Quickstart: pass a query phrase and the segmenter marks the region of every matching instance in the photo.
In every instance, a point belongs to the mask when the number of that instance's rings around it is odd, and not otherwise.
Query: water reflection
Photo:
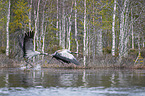
[[[63,74],[59,77],[59,81],[62,86],[70,86],[75,85],[78,79],[78,76],[77,76],[73,74]]]
[[[115,70],[117,71],[111,70],[93,70],[95,71],[89,70],[67,70],[49,69],[45,69],[37,71],[35,70],[31,70],[27,72],[18,69],[8,70],[10,69],[1,71],[0,78],[0,87],[31,87],[35,86],[52,87],[72,87],[70,86],[75,87],[81,86],[84,87],[94,87],[99,86],[110,87],[125,86],[123,87],[130,86],[135,86],[133,85],[140,86],[145,86],[145,71],[143,70],[130,70],[132,71],[124,70]]]
[[[145,95],[144,91],[142,90],[145,90],[145,70],[117,70],[111,69],[105,70],[101,69],[95,70],[77,70],[57,69],[49,69],[35,70],[23,71],[19,69],[1,69],[0,72],[0,89],[0,96],[3,89],[4,88],[8,88],[8,92],[9,90],[9,88],[15,88],[12,90],[25,90],[25,88],[34,88],[33,90],[36,88],[40,89],[45,88],[51,90],[53,90],[53,88],[58,88],[56,89],[63,90],[60,88],[68,88],[70,92],[71,91],[77,91],[81,89],[79,88],[83,88],[83,90],[87,90],[85,88],[89,89],[92,92],[97,92],[102,94],[102,92],[106,91],[107,92],[114,91],[121,92],[125,92],[125,94],[131,93],[134,92],[142,92],[144,93],[141,93]],[[103,94],[108,94],[109,93],[105,93]],[[112,93],[115,94],[117,93]]]
[[[83,87],[87,87],[88,85],[88,83],[86,77],[86,70],[83,70],[82,81],[83,83]]]

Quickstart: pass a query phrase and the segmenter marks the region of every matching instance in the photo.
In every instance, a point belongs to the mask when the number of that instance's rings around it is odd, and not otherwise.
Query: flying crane
[[[61,49],[63,50],[58,50],[54,52],[56,53],[52,54],[51,53],[52,57],[51,60],[47,63],[50,63],[53,58],[55,58],[62,63],[64,62],[69,64],[70,63],[74,63],[75,65],[79,65],[80,64],[77,60],[71,53],[74,53],[66,49]]]
[[[33,40],[34,36],[34,32],[32,31],[30,31],[24,34],[24,38],[21,38],[24,40],[20,41],[19,39],[19,44],[23,51],[23,56],[25,60],[26,64],[26,68],[29,63],[32,67],[34,66],[30,63],[29,62],[30,59],[35,56],[40,55],[48,55],[48,53],[44,53],[37,51],[34,50]]]

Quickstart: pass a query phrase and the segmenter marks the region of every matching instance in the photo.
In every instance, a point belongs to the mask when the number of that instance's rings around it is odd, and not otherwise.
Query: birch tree
[[[34,41],[34,51],[36,48],[36,42],[38,45],[37,41],[38,43],[38,35],[37,37],[38,31],[38,24],[39,14],[39,10],[40,0],[38,0],[37,11],[37,16],[36,14],[36,10],[33,11],[35,12],[34,15],[36,16],[35,21],[35,28]],[[36,41],[36,39],[37,39],[37,40]]]
[[[128,46],[127,46],[129,38],[129,31],[128,33],[129,29],[129,3],[127,3],[126,10],[125,14],[126,12],[125,17],[125,28],[124,26],[125,35],[124,48],[124,57],[127,57],[128,55]]]
[[[76,0],[75,1],[75,38],[76,46],[76,50],[77,54],[79,50],[79,45],[77,37],[78,32],[77,23],[77,7],[76,9],[77,5]],[[78,58],[78,53],[77,56]]]
[[[60,19],[59,22],[59,46],[62,46],[62,24]]]
[[[42,19],[41,28],[41,32],[42,42],[42,46],[41,50],[44,54],[44,49],[45,45],[44,47],[45,43],[45,33],[46,29],[44,32],[44,24],[45,16],[44,11],[45,13],[45,8],[47,0],[45,0],[44,3],[42,15]],[[41,39],[40,40],[41,42]],[[43,56],[44,58],[44,55]]]
[[[58,7],[59,9],[58,4],[59,6],[58,2],[59,4],[58,0],[57,1],[57,16],[56,20],[57,18],[56,25],[57,31],[59,27],[58,23],[59,25],[59,19],[58,21],[59,17],[58,19],[59,14],[59,10]],[[58,34],[59,36],[58,30],[56,33],[56,34],[58,40]]]
[[[32,0],[31,0],[29,6],[30,9],[29,14],[29,32],[31,29],[31,18],[32,6]]]
[[[84,30],[83,43],[84,47],[83,45],[83,53],[84,57],[83,55],[84,63],[84,67],[86,67],[86,0],[84,0]]]
[[[134,37],[133,24],[133,20],[134,22],[133,18],[132,7],[131,10],[131,29],[132,35],[131,33],[132,39],[132,49],[134,49]]]
[[[68,18],[69,20],[69,24],[68,37],[68,47],[69,51],[71,47],[71,36],[70,38],[72,27],[72,20],[71,22],[72,15],[71,15],[73,7],[73,2],[72,0],[72,5],[70,9],[70,14]]]
[[[97,54],[100,56],[104,55],[103,54],[102,50],[103,48],[102,35],[102,29],[99,29],[97,35]]]
[[[63,0],[62,3],[62,8],[63,6],[62,11],[62,40],[61,44],[63,49],[65,49],[65,35],[66,31],[65,26],[65,0]]]
[[[93,34],[92,47],[92,52],[93,58],[93,62],[95,62],[95,61],[96,51],[95,53],[96,49],[96,45],[95,47],[96,43],[96,34],[95,21],[95,7],[94,0],[93,1]]]
[[[45,9],[47,0],[45,0],[44,3],[42,15],[42,19],[41,28],[41,36],[40,41],[42,41],[42,46],[41,49],[42,53],[44,53],[45,43],[45,39],[46,25],[48,23],[44,23],[45,17]],[[42,64],[44,61],[44,55],[42,55]],[[41,39],[42,37],[42,40]]]
[[[119,42],[119,58],[118,63],[121,64],[122,58],[124,55],[124,48],[125,46],[124,47],[125,37],[125,29],[124,31],[125,25],[125,20],[124,22],[125,14],[124,16],[125,12],[125,11],[127,3],[128,0],[125,0],[123,5],[121,9],[120,18],[120,29]]]
[[[116,11],[116,0],[114,0],[114,6],[113,15],[112,28],[112,56],[115,56],[115,44],[116,46],[115,41],[115,37],[116,39],[115,32],[115,23]]]
[[[98,6],[100,6],[100,8],[98,8],[98,13],[97,16],[98,16],[98,20],[97,21],[98,21],[98,25],[99,27],[97,28],[97,33],[96,33],[97,34],[97,46],[96,46],[96,52],[98,56],[102,56],[103,55],[103,38],[102,38],[103,36],[102,36],[103,28],[102,27],[103,26],[103,22],[102,21],[104,20],[102,18],[104,14],[101,14],[101,12],[103,12],[103,8],[105,5],[103,5],[103,3],[100,1],[100,2],[98,2]],[[100,3],[100,4],[99,4]]]
[[[9,56],[9,28],[10,16],[10,8],[11,4],[10,0],[9,0],[8,5],[8,11],[7,18],[6,31],[6,38],[7,39],[6,42],[7,40],[6,44],[7,42],[6,47],[6,56]]]

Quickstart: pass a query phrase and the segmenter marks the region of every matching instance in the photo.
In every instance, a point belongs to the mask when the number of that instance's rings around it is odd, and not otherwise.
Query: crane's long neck
[[[47,53],[40,53],[40,55],[50,55]]]

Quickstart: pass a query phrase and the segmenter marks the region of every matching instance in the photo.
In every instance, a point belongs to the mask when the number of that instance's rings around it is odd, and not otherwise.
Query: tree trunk
[[[132,49],[134,49],[134,37],[133,24],[133,19],[132,8],[131,9],[131,20],[132,26],[131,24],[132,34]]]
[[[39,10],[40,0],[38,0],[37,13],[35,20],[35,28],[34,41],[34,51],[36,48],[36,43],[38,48],[38,42],[37,44],[38,40],[38,35],[37,37],[38,31],[38,24],[39,14]],[[36,13],[35,9],[34,12]],[[35,14],[34,13],[34,15],[35,15]],[[36,39],[37,39],[37,40],[36,41]]]
[[[10,8],[11,4],[10,0],[9,1],[8,5],[9,3],[8,8],[7,20],[6,31],[6,40],[7,38],[6,42],[7,40],[6,49],[6,56],[9,56],[9,28],[10,16]]]
[[[29,32],[31,29],[31,17],[32,5],[32,0],[31,0],[29,6],[30,9],[29,14]]]
[[[100,29],[98,30],[97,39],[97,54],[100,56],[104,55],[103,54],[102,50],[103,46],[102,37],[102,29]]]
[[[116,39],[115,32],[115,18],[116,14],[115,16],[116,12],[116,0],[114,0],[114,7],[113,16],[112,29],[112,56],[115,56],[115,37]]]
[[[45,40],[45,31],[43,30],[44,28],[44,24],[45,16],[44,11],[45,13],[45,8],[47,0],[45,1],[44,2],[43,10],[42,17],[41,30],[42,43],[42,49],[41,50],[44,54],[44,50]],[[40,39],[40,41],[41,41],[41,40]],[[43,54],[43,56],[44,56],[44,55]]]
[[[62,24],[60,19],[59,22],[59,46],[62,46]]]
[[[68,36],[68,50],[70,50],[71,44],[71,40],[70,36],[72,23],[71,19],[71,15],[73,6],[73,2],[72,0],[72,4],[70,12],[71,12],[69,18],[68,16],[69,21],[69,25]]]
[[[98,56],[102,56],[103,55],[103,51],[101,50],[103,50],[103,46],[102,35],[102,29],[100,28],[99,29],[98,27],[97,38],[97,49],[96,47]],[[101,28],[102,24],[102,16],[100,16],[99,20],[100,24],[100,26]]]
[[[65,34],[66,32],[65,27],[65,7],[64,9],[65,5],[64,7],[65,3],[64,5],[65,1],[64,3],[65,0],[63,0],[62,5],[63,9],[62,10],[62,43],[61,41],[62,45],[62,48],[65,49]]]
[[[58,15],[59,17],[59,13],[58,9],[59,11],[58,7],[59,9],[58,4],[58,0],[57,1],[57,18],[56,27],[58,31],[58,25],[59,27],[58,23],[59,25]],[[56,35],[56,36],[58,40],[58,35],[59,35],[57,30]]]
[[[125,35],[124,40],[125,38],[124,47],[124,55],[122,56],[127,57],[128,57],[128,45],[127,47],[128,43],[129,37],[128,33],[129,29],[128,30],[129,26],[129,19],[128,21],[129,15],[129,7],[128,9],[129,5],[127,2],[127,5],[125,17],[125,25],[124,29],[125,31]]]
[[[125,30],[124,29],[125,25],[124,27],[125,23],[124,20],[125,16],[124,15],[126,6],[127,0],[125,0],[123,5],[122,8],[120,16],[120,29],[119,42],[119,58],[118,63],[120,66],[122,59],[122,58],[124,54],[124,46],[125,48],[124,44]]]
[[[78,32],[77,27],[77,7],[76,9],[77,5],[76,0],[75,1],[75,36],[76,48],[76,52],[78,53],[79,47],[79,45],[77,37]],[[77,55],[78,58],[78,54]]]
[[[94,0],[93,1],[93,34],[92,47],[92,53],[93,59],[93,63],[95,63],[96,49],[96,34],[95,21],[95,17],[94,19],[95,15],[94,16],[95,13]]]
[[[68,36],[67,40],[68,38],[68,50],[70,50],[71,44],[70,39],[71,27],[71,22],[72,24],[71,19],[71,14],[69,18],[68,17],[69,21],[69,27]]]
[[[84,63],[84,67],[86,67],[86,0],[84,0],[84,31],[83,44],[84,45],[83,48],[83,53],[84,57],[83,55]]]
[[[138,36],[137,44],[138,42],[138,46],[139,54],[141,52],[140,41],[140,35],[139,32],[137,38]]]

